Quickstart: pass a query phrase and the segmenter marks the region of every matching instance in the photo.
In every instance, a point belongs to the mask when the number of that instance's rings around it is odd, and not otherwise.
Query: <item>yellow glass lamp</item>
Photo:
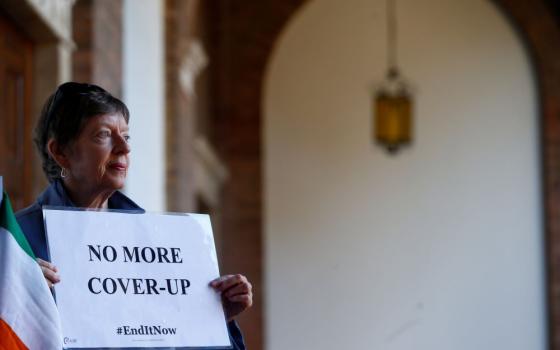
[[[399,75],[397,69],[390,69],[388,75],[387,79],[376,94],[374,104],[374,138],[379,145],[383,147],[390,153],[395,153],[402,147],[410,144],[412,140],[413,123],[412,122],[412,100],[411,95],[405,81]]]

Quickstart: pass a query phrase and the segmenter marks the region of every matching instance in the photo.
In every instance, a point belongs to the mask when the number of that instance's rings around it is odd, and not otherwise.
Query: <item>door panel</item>
[[[14,209],[18,210],[32,201],[32,164],[31,143],[32,123],[30,115],[31,95],[31,72],[33,44],[6,15],[0,12],[0,148],[0,173],[3,177],[4,187],[10,196]]]

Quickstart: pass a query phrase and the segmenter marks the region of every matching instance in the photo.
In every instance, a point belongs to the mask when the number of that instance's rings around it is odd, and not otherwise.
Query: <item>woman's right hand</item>
[[[60,278],[58,274],[58,270],[56,266],[51,263],[46,261],[39,258],[37,258],[37,261],[42,271],[49,288],[52,288],[54,284],[60,282]]]

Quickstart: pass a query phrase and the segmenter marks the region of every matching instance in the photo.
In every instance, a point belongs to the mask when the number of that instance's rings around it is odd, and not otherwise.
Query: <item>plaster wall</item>
[[[164,71],[163,0],[125,0],[123,12],[124,16],[123,41],[123,97],[124,101],[130,109],[131,160],[126,186],[126,193],[145,209],[153,211],[165,211],[165,143],[164,136],[165,130]]]
[[[385,74],[385,0],[312,0],[298,12],[282,33],[269,63],[263,104],[264,130],[266,349],[273,349],[513,349],[546,349],[546,338],[542,212],[540,188],[537,104],[534,77],[525,48],[506,19],[490,2],[481,0],[399,0],[399,57],[402,70],[415,86],[415,138],[413,146],[392,157],[370,141],[372,89]]]

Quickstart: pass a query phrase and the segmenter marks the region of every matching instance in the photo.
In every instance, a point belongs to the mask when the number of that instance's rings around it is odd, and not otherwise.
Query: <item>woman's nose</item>
[[[116,135],[116,139],[114,143],[114,148],[113,148],[115,153],[122,153],[126,154],[130,153],[131,149],[129,144],[127,140],[121,135]]]

